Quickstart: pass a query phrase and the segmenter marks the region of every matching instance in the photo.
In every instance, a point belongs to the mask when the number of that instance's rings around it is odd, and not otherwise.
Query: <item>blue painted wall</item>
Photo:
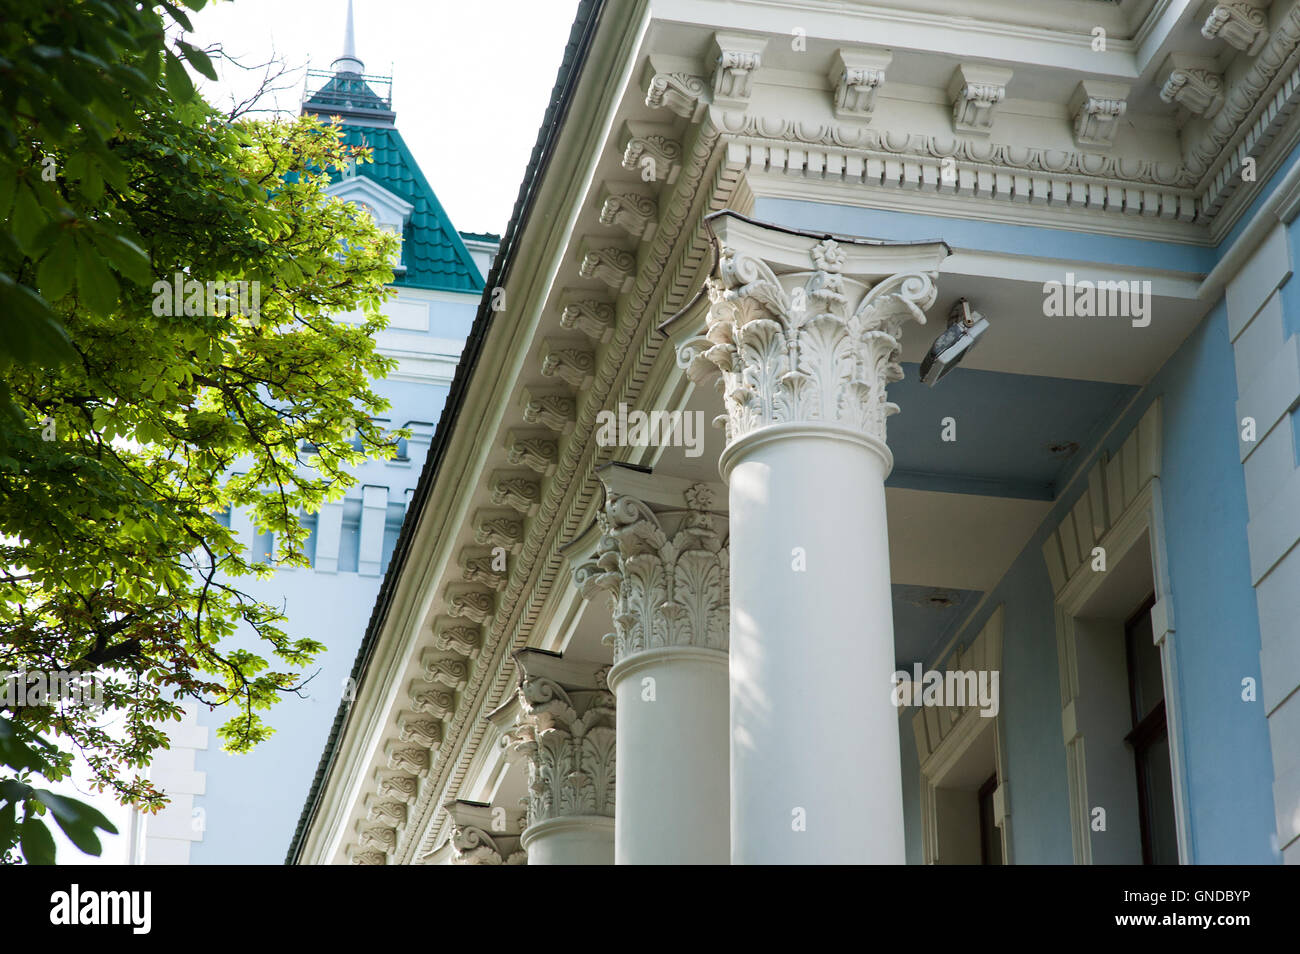
[[[1183,753],[1192,835],[1191,855],[1196,863],[1275,863],[1271,757],[1263,704],[1241,701],[1241,680],[1249,676],[1259,682],[1259,622],[1249,575],[1244,477],[1237,455],[1234,417],[1236,386],[1224,304],[1220,301],[1124,413],[1102,446],[1113,455],[1157,396],[1161,397],[1164,432],[1162,475],[1166,544],[1174,607],[1184,745]],[[1005,742],[1010,782],[1014,860],[1018,863],[1065,863],[1071,861],[1065,752],[1062,741],[1053,597],[1040,547],[1086,488],[1086,475],[1099,454],[1094,452],[985,604],[964,630],[958,644],[972,640],[997,605],[1006,603],[1002,684]]]
[[[1184,748],[1194,859],[1197,863],[1272,863],[1278,860],[1273,844],[1275,822],[1272,792],[1273,767],[1263,703],[1242,701],[1242,679],[1249,677],[1260,683],[1258,611],[1250,578],[1244,476],[1238,453],[1235,414],[1237,391],[1225,306],[1221,301],[1158,375],[1148,391],[1164,395],[1164,453],[1162,471],[1166,542],[1174,606],[1184,732]]]

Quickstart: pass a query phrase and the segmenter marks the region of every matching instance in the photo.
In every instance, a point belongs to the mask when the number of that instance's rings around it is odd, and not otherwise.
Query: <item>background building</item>
[[[369,211],[380,225],[401,235],[402,247],[394,266],[396,295],[384,305],[389,327],[377,336],[379,351],[398,360],[398,368],[374,388],[391,403],[388,424],[412,432],[395,459],[367,461],[354,470],[358,481],[343,500],[326,504],[318,514],[308,515],[310,569],[282,569],[268,580],[241,579],[241,587],[263,601],[286,607],[289,633],[313,636],[328,647],[306,673],[316,673],[299,697],[287,695],[269,716],[276,734],[246,756],[223,753],[214,731],[227,717],[222,711],[195,710],[172,734],[172,748],[159,752],[150,771],[156,783],[172,797],[168,808],[156,816],[133,816],[130,856],[134,864],[280,863],[298,813],[300,796],[310,785],[337,706],[349,692],[352,663],[417,482],[497,247],[496,235],[456,232],[396,127],[389,78],[367,74],[353,47],[350,8],[344,51],[328,72],[309,72],[302,112],[326,118],[342,117],[347,143],[371,147],[374,160],[339,178],[330,192]],[[255,554],[270,555],[274,542],[270,533],[258,535],[247,514],[237,510],[232,518],[242,538],[254,541]]]

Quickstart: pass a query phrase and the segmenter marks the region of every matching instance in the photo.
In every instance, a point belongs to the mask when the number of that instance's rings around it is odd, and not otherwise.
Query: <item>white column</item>
[[[529,779],[527,823],[520,840],[530,865],[565,864],[608,865],[614,862],[613,842],[615,785],[615,701],[604,680],[607,668],[594,663],[570,662],[553,653],[528,648],[514,654],[522,678],[515,699],[491,715],[493,723],[514,722],[503,740],[513,754],[527,760]]]
[[[727,669],[728,597],[728,555],[725,520],[709,511],[723,489],[671,478],[652,477],[615,465],[601,470],[607,500],[600,521],[602,535],[594,561],[579,567],[574,576],[588,598],[603,589],[610,592],[615,630],[608,638],[614,645],[614,663],[607,680],[617,699],[617,759],[618,801],[615,817],[615,864],[725,864],[729,862],[728,683]]]
[[[698,382],[721,376],[729,441],[719,464],[729,488],[732,561],[730,623],[731,860],[735,863],[903,863],[905,859],[897,713],[890,699],[894,654],[884,482],[893,464],[885,439],[885,417],[898,409],[887,401],[886,383],[901,378],[899,336],[904,319],[924,320],[923,310],[934,304],[937,270],[948,250],[942,243],[892,244],[843,241],[769,228],[725,212],[711,220],[719,250],[718,275],[710,280],[706,336],[682,345],[678,358]]]

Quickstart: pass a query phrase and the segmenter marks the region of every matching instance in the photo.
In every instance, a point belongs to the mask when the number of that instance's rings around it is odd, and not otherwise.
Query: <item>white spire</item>
[[[355,54],[355,36],[353,6],[352,0],[348,0],[346,21],[344,35],[343,54],[331,63],[331,68],[337,73],[355,73],[359,74],[364,72],[364,64]]]

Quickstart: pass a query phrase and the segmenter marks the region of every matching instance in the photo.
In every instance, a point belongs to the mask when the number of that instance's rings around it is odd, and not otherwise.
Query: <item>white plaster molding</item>
[[[542,345],[540,370],[544,377],[555,377],[561,379],[574,389],[580,391],[590,385],[595,364],[595,355],[593,351],[548,338],[543,340]]]
[[[713,68],[712,87],[714,104],[722,108],[743,109],[748,105],[754,75],[762,66],[762,55],[768,44],[767,38],[725,33],[715,33],[712,40],[712,62]]]
[[[507,460],[513,465],[526,466],[541,475],[548,475],[554,472],[559,452],[559,446],[556,440],[547,434],[538,435],[509,431],[506,436]]]
[[[701,77],[682,71],[653,72],[647,87],[646,106],[656,109],[665,109],[691,122],[697,122],[709,105],[708,86]]]
[[[498,807],[455,799],[444,806],[451,821],[452,829],[450,841],[453,850],[452,865],[521,865],[527,863],[527,854],[520,845],[520,827],[517,820],[505,829],[499,830],[498,819],[506,813]]]
[[[468,619],[480,625],[488,623],[493,617],[495,609],[495,600],[492,592],[480,587],[471,587],[457,586],[453,584],[447,588],[445,595],[447,613],[452,616]],[[494,487],[515,486],[518,482],[509,477],[498,480]]]
[[[1220,39],[1249,56],[1254,56],[1261,50],[1268,37],[1266,12],[1254,4],[1243,0],[1230,0],[1226,2],[1215,4],[1201,29],[1201,35],[1208,39]]]
[[[956,68],[948,86],[948,94],[952,105],[953,126],[956,131],[974,135],[987,136],[991,131],[997,105],[1006,98],[1006,87],[1013,75],[1010,69],[963,63]]]
[[[522,392],[521,408],[523,421],[530,424],[540,424],[549,428],[559,434],[567,434],[573,427],[576,403],[572,396],[560,393],[536,391],[525,387]]]
[[[616,295],[628,291],[634,279],[636,270],[636,257],[624,248],[605,244],[599,239],[589,239],[583,242],[580,252],[580,264],[578,272],[581,277],[597,279],[613,290]]]
[[[613,644],[615,665],[643,650],[685,646],[727,651],[729,617],[729,558],[725,524],[709,511],[721,498],[716,489],[701,483],[687,488],[677,508],[655,510],[637,497],[619,492],[615,478],[608,481],[605,506],[598,517],[601,536],[593,559],[576,567],[573,580],[587,599],[605,591],[609,595],[615,631],[604,639]]]
[[[654,198],[620,185],[615,187],[606,186],[603,191],[600,219],[601,225],[620,227],[632,237],[643,241],[652,238],[657,222],[658,207]]]
[[[624,150],[621,163],[625,170],[637,172],[642,182],[664,182],[670,185],[674,183],[681,168],[682,148],[680,141],[676,138],[671,125],[629,121],[626,125],[623,136]]]
[[[1092,864],[1086,737],[1078,711],[1087,687],[1080,684],[1075,621],[1106,579],[1107,573],[1092,570],[1093,547],[1101,547],[1108,567],[1118,567],[1127,553],[1147,539],[1155,599],[1151,612],[1153,640],[1160,650],[1180,864],[1194,864],[1184,765],[1180,679],[1169,565],[1165,542],[1162,494],[1160,483],[1162,428],[1160,399],[1155,400],[1113,457],[1101,459],[1089,472],[1088,489],[1044,543],[1043,552],[1055,594],[1058,659],[1061,670],[1062,730],[1067,752],[1067,772],[1070,790],[1072,840],[1076,864]]]
[[[401,740],[420,744],[431,750],[436,750],[442,741],[442,724],[439,720],[426,718],[421,713],[405,711],[398,716],[398,736]]]
[[[490,479],[491,500],[494,505],[507,505],[521,513],[527,515],[534,511],[540,496],[540,484],[529,477],[508,472],[495,472]],[[487,620],[471,616],[479,623],[483,623]]]
[[[1069,109],[1073,118],[1075,143],[1082,148],[1110,148],[1113,144],[1120,121],[1127,111],[1127,99],[1130,89],[1127,85],[1085,80],[1078,84],[1070,102]]]
[[[709,300],[705,335],[678,345],[678,362],[698,384],[722,374],[728,443],[770,424],[812,422],[839,425],[886,443],[886,418],[899,409],[887,399],[886,384],[902,379],[900,338],[903,323],[910,318],[925,323],[925,311],[936,300],[938,267],[949,252],[941,243],[901,245],[839,242],[767,227],[729,214],[712,219],[719,250],[717,275],[706,281]]]
[[[471,659],[476,659],[480,653],[482,632],[478,626],[468,624],[462,619],[438,618],[433,627],[433,646],[439,650],[456,652]]]
[[[838,119],[866,122],[870,120],[875,105],[878,92],[885,82],[887,70],[892,60],[892,52],[885,50],[875,51],[840,49],[833,55],[828,76],[832,90],[832,106],[834,114]]]
[[[579,331],[594,342],[601,343],[607,342],[612,335],[615,319],[615,311],[612,304],[585,291],[569,291],[564,294],[565,303],[560,311],[559,323],[564,329]]]
[[[345,177],[327,187],[326,192],[346,202],[361,204],[372,211],[372,216],[378,225],[396,228],[399,232],[410,219],[413,209],[412,204],[384,187],[369,176],[354,175],[350,177]]]
[[[473,518],[475,540],[478,544],[504,547],[510,552],[517,552],[522,542],[524,533],[524,524],[516,515],[504,512],[478,511]]]
[[[1168,57],[1161,71],[1166,78],[1160,92],[1160,98],[1165,102],[1175,104],[1193,115],[1209,119],[1214,117],[1223,106],[1225,99],[1225,81],[1214,60],[1175,52]]]
[[[465,657],[427,648],[421,655],[421,664],[424,677],[428,682],[440,684],[451,690],[459,691],[464,689],[467,684],[473,668]]]
[[[615,702],[604,681],[608,666],[573,664],[540,650],[522,650],[514,655],[520,670],[520,680],[513,705],[502,708],[514,716],[514,725],[501,739],[512,755],[526,760],[529,778],[527,816],[529,828],[546,820],[574,816],[613,816],[615,797]]]

